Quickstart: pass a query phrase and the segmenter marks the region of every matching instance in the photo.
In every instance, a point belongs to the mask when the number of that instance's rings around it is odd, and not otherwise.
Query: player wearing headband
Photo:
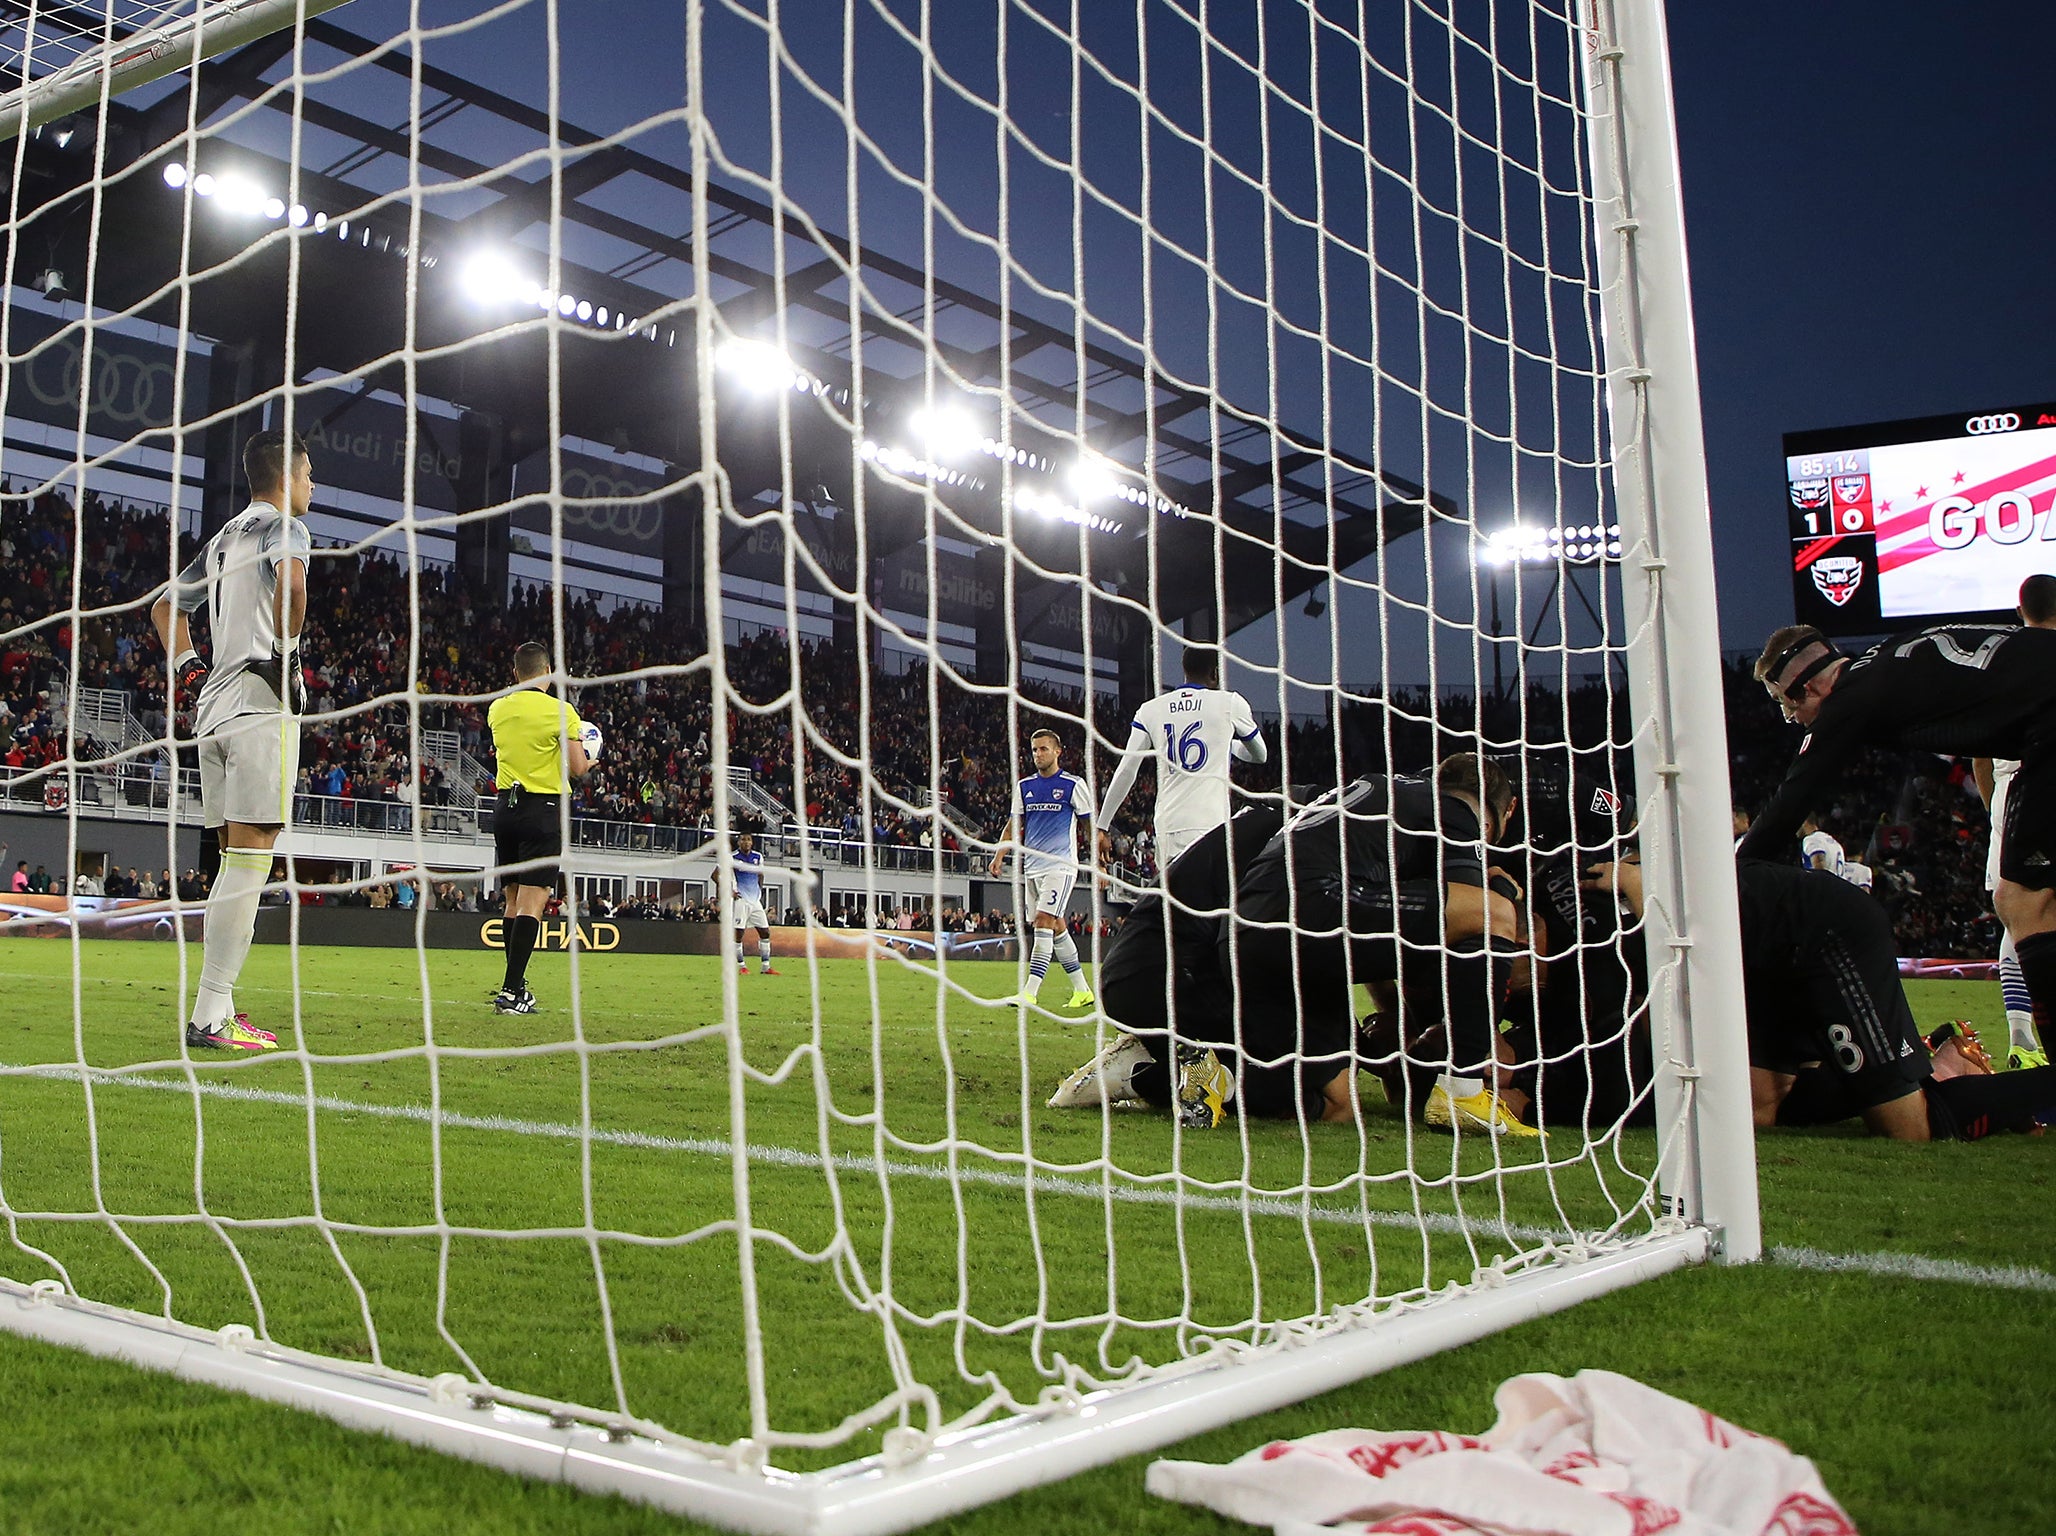
[[[1827,802],[1843,769],[1862,748],[1883,747],[1969,757],[2018,758],[2022,764],[2015,776],[2002,829],[1994,907],[2017,949],[2029,994],[2043,1008],[2056,1007],[2056,631],[1993,625],[1944,625],[1894,636],[1855,658],[1843,656],[1817,628],[1790,625],[1770,636],[1753,671],[1789,718],[1808,730],[1781,786],[1739,844],[1738,856],[1786,862],[1809,807]]]

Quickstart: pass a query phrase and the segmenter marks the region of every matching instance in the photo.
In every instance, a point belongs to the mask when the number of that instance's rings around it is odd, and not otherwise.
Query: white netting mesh
[[[1627,697],[1575,15],[1568,6],[710,4],[676,17],[515,2],[443,19],[360,0],[18,139],[8,233],[0,695],[8,705],[3,840],[72,885],[13,897],[0,963],[25,1006],[0,1068],[0,1184],[17,1278],[398,1373],[459,1373],[484,1391],[712,1446],[747,1440],[802,1468],[1181,1366],[1465,1293],[1667,1230],[1657,1211],[1639,928],[1577,882],[1601,799],[1632,802],[1630,755],[1652,730]],[[1069,770],[1104,788],[1142,701],[1177,684],[1180,643],[1218,640],[1269,741],[1269,764],[1237,771],[1237,801],[1282,812],[1324,790],[1479,749],[1506,762],[1529,814],[1505,863],[1539,922],[1503,1041],[1548,1143],[1443,1135],[1408,1120],[1390,1036],[1366,1036],[1357,1116],[1320,1125],[1318,1102],[1200,1133],[1144,1110],[1049,1110],[1051,1089],[1114,1036],[1102,1013],[993,1003],[1024,985],[1014,884],[987,876],[1034,728],[1058,730]],[[168,574],[245,503],[241,443],[277,424],[306,435],[315,466],[303,746],[287,872],[235,995],[282,1048],[232,1063],[176,1049],[201,967],[197,943],[145,943],[197,905],[198,794],[149,605]],[[544,918],[532,1016],[486,1010],[510,925],[475,907],[497,889],[489,705],[523,639],[541,641],[607,750],[561,816],[570,904]],[[1089,963],[1157,872],[1147,772],[1113,833],[1115,882],[1081,881],[1072,924]],[[722,912],[721,871],[741,830],[757,834],[777,975],[761,976]],[[94,900],[82,880],[134,868],[175,888]],[[1440,1019],[1415,995],[1396,1029]]]

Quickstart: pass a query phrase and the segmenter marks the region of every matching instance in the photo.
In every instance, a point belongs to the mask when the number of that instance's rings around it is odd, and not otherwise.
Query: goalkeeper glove
[[[599,761],[603,745],[603,735],[596,725],[588,723],[583,725],[578,738],[590,762],[595,763]]]
[[[177,693],[186,703],[196,699],[209,674],[208,666],[195,651],[189,649],[175,660],[174,669]]]

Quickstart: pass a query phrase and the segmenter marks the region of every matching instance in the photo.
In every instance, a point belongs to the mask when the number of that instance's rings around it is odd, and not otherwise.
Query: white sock
[[[758,948],[761,962],[763,967],[768,970],[771,965],[771,945],[769,939],[760,939]]]
[[[1046,975],[1053,948],[1054,938],[1050,930],[1038,927],[1034,932],[1030,963],[1030,990],[1038,988]]]
[[[1084,982],[1080,959],[1074,940],[1067,930],[1061,930],[1054,937],[1054,955],[1071,980],[1075,990],[1084,990]]]
[[[1462,1099],[1475,1096],[1483,1092],[1485,1085],[1482,1078],[1472,1077],[1460,1077],[1445,1072],[1438,1079],[1438,1086],[1442,1087],[1448,1096],[1453,1099]]]
[[[251,946],[260,897],[274,857],[269,849],[223,849],[221,868],[207,901],[203,961],[192,1022],[203,1029],[216,1030],[233,1017],[233,989]]]
[[[2028,995],[2013,937],[2007,933],[2002,935],[1999,957],[1999,972],[2010,1047],[2033,1051],[2041,1049],[2041,1045],[2034,1026],[2032,1003]]]

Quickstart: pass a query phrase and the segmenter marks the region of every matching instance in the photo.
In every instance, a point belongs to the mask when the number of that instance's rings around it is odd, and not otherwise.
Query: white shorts
[[[1192,828],[1156,828],[1157,846],[1156,857],[1158,871],[1166,871],[1180,855],[1214,829],[1211,825]]]
[[[732,903],[731,910],[733,919],[732,926],[735,930],[753,930],[768,938],[771,927],[765,909],[760,900],[737,898]]]
[[[224,723],[217,733],[201,738],[198,747],[204,821],[210,827],[232,822],[254,825],[288,825],[292,819],[290,792],[297,775],[300,752],[300,724],[297,718],[285,714],[264,713],[237,716]]]
[[[1990,829],[1985,884],[1988,892],[1995,890],[1998,881],[2002,839],[2001,835],[2011,781],[2019,765],[2017,760],[2000,760],[1994,762],[1994,785],[1989,817]]]
[[[1063,916],[1077,879],[1076,869],[1026,875],[1025,879],[1037,915]]]

